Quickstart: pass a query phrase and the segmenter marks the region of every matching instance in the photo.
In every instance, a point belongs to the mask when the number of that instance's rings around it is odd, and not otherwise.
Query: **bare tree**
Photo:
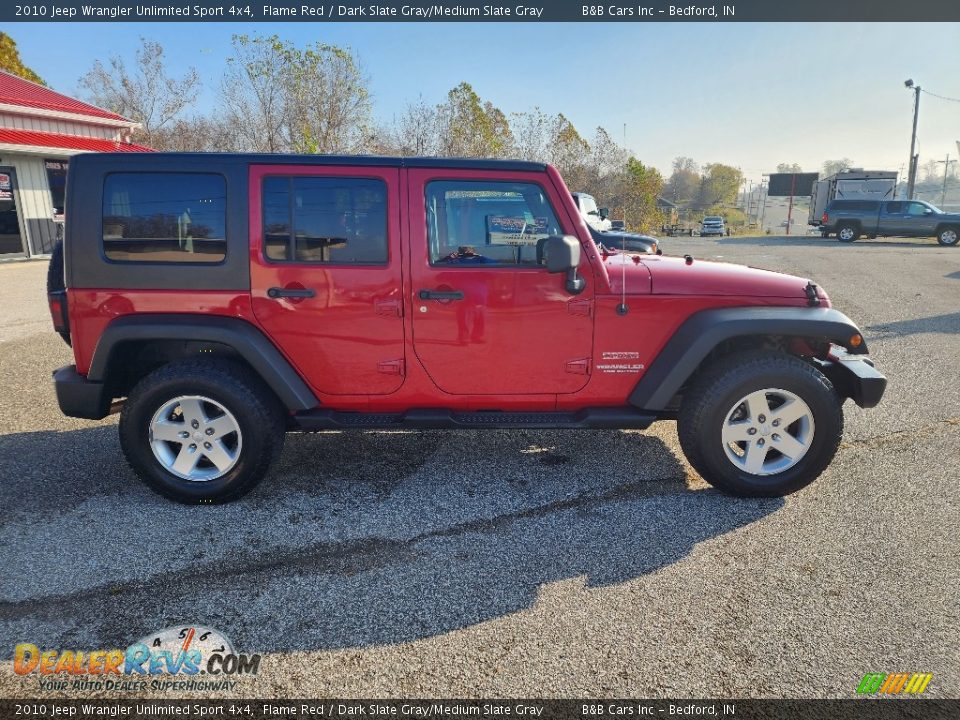
[[[796,163],[781,163],[777,165],[777,173],[802,173],[803,171],[800,165]]]
[[[225,120],[243,149],[267,152],[358,152],[368,147],[374,135],[370,120],[371,106],[366,77],[353,54],[347,49],[319,43],[300,49],[274,35],[269,37],[238,35],[233,37],[234,55],[228,59],[228,67],[221,86],[221,94],[226,111]]]
[[[91,103],[122,115],[141,124],[142,140],[147,144],[159,145],[163,138],[162,131],[195,102],[200,86],[200,78],[196,68],[191,68],[181,77],[177,78],[167,74],[165,52],[161,43],[141,38],[141,47],[137,50],[134,65],[130,70],[120,56],[111,57],[106,66],[97,60],[91,69],[79,81]]]
[[[823,163],[823,172],[824,176],[830,176],[848,169],[853,166],[853,161],[845,157],[838,160],[828,160]]]
[[[388,135],[395,153],[406,156],[424,156],[435,155],[439,153],[439,141],[437,123],[437,111],[435,107],[428,104],[421,95],[415,102],[408,103],[405,110]]]

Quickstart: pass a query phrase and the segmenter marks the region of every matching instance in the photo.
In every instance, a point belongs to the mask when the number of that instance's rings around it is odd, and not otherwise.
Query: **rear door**
[[[883,235],[901,235],[907,232],[907,224],[909,220],[904,210],[904,206],[908,203],[901,201],[888,201],[882,203],[879,215],[879,223],[878,234]],[[870,218],[869,214],[864,221],[864,228],[867,229]]]
[[[550,235],[577,233],[558,191],[542,173],[519,172],[409,169],[412,325],[415,353],[436,386],[447,393],[477,395],[572,393],[588,383],[593,344],[592,304],[594,283],[586,253],[582,253],[579,272],[587,278],[586,291],[572,296],[565,288],[565,274],[550,274],[538,260],[537,246]]]
[[[339,167],[276,165],[253,165],[250,174],[251,292],[254,312],[260,324],[316,392],[338,395],[386,394],[397,390],[404,381],[405,365],[403,333],[399,169],[386,167]]]

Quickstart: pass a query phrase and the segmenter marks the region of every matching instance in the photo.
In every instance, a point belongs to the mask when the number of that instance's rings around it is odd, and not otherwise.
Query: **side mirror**
[[[924,215],[931,215],[933,214],[933,210],[929,208],[928,208],[924,210]]]
[[[602,208],[599,208],[599,216],[600,218],[606,220],[609,216],[609,208],[604,207],[600,207]]]
[[[544,239],[541,252],[537,254],[542,257],[544,249],[546,254],[546,268],[549,273],[567,273],[566,288],[570,294],[579,294],[585,287],[585,279],[579,276],[577,271],[580,261],[581,246],[577,238],[568,235],[566,236],[554,236]]]

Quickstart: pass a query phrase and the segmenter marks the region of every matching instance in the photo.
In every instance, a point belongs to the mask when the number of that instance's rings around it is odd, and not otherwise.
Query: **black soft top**
[[[486,159],[443,157],[409,157],[365,155],[286,154],[273,153],[166,152],[148,153],[98,153],[89,157],[96,158],[93,163],[107,165],[119,162],[127,166],[134,158],[147,170],[152,161],[168,166],[171,161],[189,165],[197,165],[227,162],[231,163],[359,166],[467,169],[524,171],[543,172],[548,165],[542,163],[511,159]],[[85,158],[85,163],[92,160]]]

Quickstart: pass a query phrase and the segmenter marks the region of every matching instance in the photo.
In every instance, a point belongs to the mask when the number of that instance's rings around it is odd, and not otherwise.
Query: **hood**
[[[612,292],[618,295],[624,291],[628,294],[650,294],[652,286],[651,281],[651,273],[647,266],[641,262],[642,255],[629,253],[623,254],[618,252],[602,255],[609,279]]]
[[[808,283],[808,279],[741,265],[693,259],[689,264],[685,258],[662,256],[638,256],[651,275],[651,293],[665,295],[707,295],[753,297],[806,298],[805,289]],[[828,304],[828,297],[822,289],[818,289],[819,297]],[[616,271],[610,267],[611,278]]]

